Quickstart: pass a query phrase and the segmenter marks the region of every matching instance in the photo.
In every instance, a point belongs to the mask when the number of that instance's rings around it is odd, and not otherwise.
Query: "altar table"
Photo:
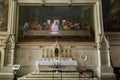
[[[54,67],[55,69],[55,65],[62,66],[64,66],[64,70],[63,68],[59,68],[66,71],[67,70],[76,70],[77,65],[78,65],[76,60],[68,61],[62,61],[58,60],[50,61],[45,61],[37,60],[36,62],[36,66],[38,71],[45,70],[53,70]],[[53,66],[53,68],[49,67],[52,66]]]

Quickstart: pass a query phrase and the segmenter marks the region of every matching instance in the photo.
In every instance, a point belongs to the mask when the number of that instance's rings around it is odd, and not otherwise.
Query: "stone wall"
[[[19,73],[20,76],[21,74],[21,76],[25,74],[29,73],[37,69],[35,67],[36,61],[36,60],[41,59],[42,53],[42,48],[41,50],[40,46],[41,45],[37,46],[28,45],[30,46],[25,45],[27,46],[20,46],[16,48],[15,55],[15,64],[20,64],[21,66]],[[71,49],[71,53],[72,53],[73,60],[77,60],[79,67],[84,67],[89,68],[94,70],[96,75],[98,75],[98,71],[97,70],[100,64],[99,63],[99,54],[96,48],[95,48],[88,46],[83,46],[85,47],[81,46],[75,46],[75,47]],[[82,58],[83,55],[87,56],[87,59],[84,61]],[[47,49],[51,49],[53,47],[51,46],[44,46],[45,48],[47,47]],[[68,49],[66,48],[70,46],[68,46],[63,46],[64,48],[62,49]],[[88,48],[89,47],[91,48]]]
[[[120,46],[118,45],[115,46],[115,45],[112,46],[111,44],[111,54],[112,66],[115,67],[120,67]]]
[[[106,32],[106,35],[109,41],[110,45],[110,55],[112,63],[112,66],[115,67],[120,67],[120,57],[119,59],[120,55],[119,56],[120,52],[120,32]]]

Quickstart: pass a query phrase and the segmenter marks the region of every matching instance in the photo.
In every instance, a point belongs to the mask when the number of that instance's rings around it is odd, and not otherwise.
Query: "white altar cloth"
[[[43,65],[48,66],[54,65],[53,66],[58,64],[66,66],[77,66],[77,61],[76,60],[68,61],[62,61],[58,60],[52,61],[44,61],[38,60],[37,59],[36,64],[37,69],[38,71],[40,66],[45,66]]]

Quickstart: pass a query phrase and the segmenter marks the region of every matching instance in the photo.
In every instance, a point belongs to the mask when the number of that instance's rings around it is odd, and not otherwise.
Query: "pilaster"
[[[113,72],[113,69],[111,65],[110,56],[110,50],[109,52],[110,48],[109,43],[108,42],[105,36],[104,36],[102,40],[100,49],[101,55],[101,80],[109,80],[107,79],[111,80],[115,80],[115,76]]]
[[[14,35],[10,34],[5,44],[7,44],[5,46],[5,50],[4,48],[5,52],[4,65],[5,66],[11,66],[15,63],[13,62],[14,60],[14,50],[15,46],[14,41],[15,43]]]

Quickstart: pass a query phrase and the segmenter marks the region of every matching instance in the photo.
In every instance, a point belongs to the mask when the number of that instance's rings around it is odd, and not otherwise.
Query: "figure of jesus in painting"
[[[54,20],[54,21],[51,26],[51,31],[59,31],[59,21],[58,20]]]

